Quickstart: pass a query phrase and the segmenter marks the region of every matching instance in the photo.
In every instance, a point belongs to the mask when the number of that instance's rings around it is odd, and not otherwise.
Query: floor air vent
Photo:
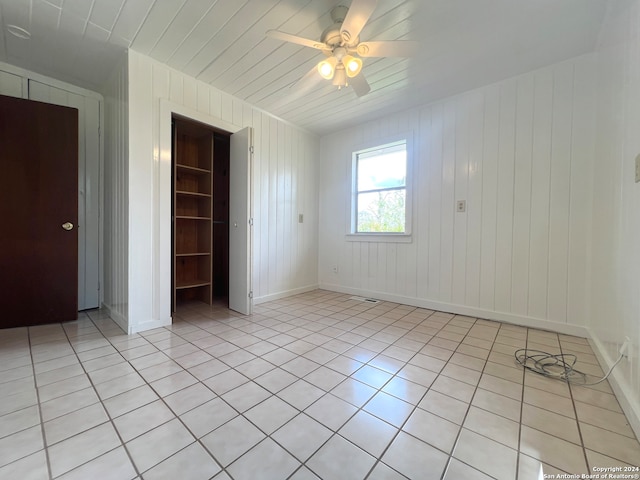
[[[374,304],[380,303],[380,300],[369,298],[361,297],[357,296],[353,296],[349,298],[352,300],[359,301],[367,303]]]

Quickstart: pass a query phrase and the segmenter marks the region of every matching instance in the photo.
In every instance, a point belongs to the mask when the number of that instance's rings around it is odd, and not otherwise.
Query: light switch
[[[298,217],[298,221],[299,223],[303,223],[303,214],[299,214]]]

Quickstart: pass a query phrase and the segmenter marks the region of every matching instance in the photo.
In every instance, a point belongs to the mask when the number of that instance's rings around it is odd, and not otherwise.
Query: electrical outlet
[[[304,219],[303,214],[300,213],[298,216],[298,223],[303,223]]]
[[[631,340],[629,337],[625,337],[625,340],[619,349],[619,354],[623,356],[628,357],[630,348]]]
[[[338,274],[339,270],[337,265],[334,265],[332,269],[332,270],[334,274]]]
[[[456,203],[456,210],[461,213],[466,211],[466,200],[458,200]]]

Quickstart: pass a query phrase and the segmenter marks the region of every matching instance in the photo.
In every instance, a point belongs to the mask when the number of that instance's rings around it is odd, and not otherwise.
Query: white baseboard
[[[318,289],[319,285],[316,284],[279,292],[254,298],[254,305],[258,305],[263,303],[288,297],[295,295],[309,292]]]
[[[340,293],[350,294],[429,309],[479,318],[504,322],[521,326],[553,331],[558,333],[588,338],[603,370],[607,372],[616,359],[612,359],[601,341],[597,339],[587,327],[556,322],[530,317],[498,312],[477,308],[415,298],[330,284],[320,284],[319,288]],[[618,370],[614,369],[609,378],[609,382],[636,436],[640,439],[640,404],[634,399],[633,390],[627,378]]]
[[[612,372],[608,379],[611,386],[621,407],[625,414],[629,423],[637,438],[640,438],[640,405],[637,399],[634,399],[633,389],[629,382],[629,379],[624,376],[617,366]],[[589,330],[589,339],[594,352],[600,364],[604,371],[608,371],[618,358],[612,359],[607,351],[604,344]]]
[[[102,303],[102,308],[106,309],[108,313],[110,318],[116,322],[124,332],[128,333],[128,322],[127,318],[120,314],[116,311],[108,304]]]
[[[131,334],[137,333],[162,327],[168,326],[172,324],[172,316],[167,319],[155,320],[151,320],[143,322],[139,322],[134,324],[130,324],[128,333]]]
[[[156,328],[167,326],[172,324],[172,317],[168,317],[168,319],[144,321],[133,324],[125,317],[119,313],[109,305],[103,303],[102,307],[106,309],[111,319],[112,319],[129,335],[143,331],[150,330]]]
[[[587,338],[589,337],[587,329],[582,326],[562,323],[531,317],[493,311],[480,308],[459,305],[406,296],[329,284],[320,284],[319,288],[327,290],[383,300],[423,308],[461,315],[513,324],[528,327],[553,331],[559,333]]]

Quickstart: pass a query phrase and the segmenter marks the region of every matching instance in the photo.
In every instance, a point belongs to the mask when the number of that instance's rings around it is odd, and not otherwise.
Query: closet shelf
[[[207,193],[196,192],[188,191],[178,191],[174,192],[178,195],[183,196],[195,197],[200,198],[211,198],[211,194]]]
[[[176,282],[176,289],[185,289],[197,287],[208,286],[211,284],[209,280],[205,279],[195,279],[191,280],[182,280]]]
[[[176,219],[191,220],[195,220],[210,221],[211,217],[190,216],[184,216],[176,215],[175,217]]]
[[[195,167],[188,165],[180,164],[176,164],[177,171],[181,171],[190,173],[196,175],[203,175],[210,174],[212,170]]]

